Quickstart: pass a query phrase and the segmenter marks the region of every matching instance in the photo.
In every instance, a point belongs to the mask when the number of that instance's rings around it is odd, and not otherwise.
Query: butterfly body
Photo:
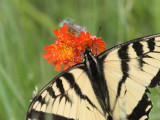
[[[87,49],[86,50],[84,53],[84,57],[85,55],[84,60],[85,60],[84,63],[88,77],[91,83],[93,90],[96,95],[96,97],[104,112],[104,116],[106,114],[107,110],[105,102],[105,98],[107,97],[107,88],[104,76],[104,74],[103,70],[101,66],[102,66],[101,62],[99,61],[95,55],[93,55],[91,51]]]
[[[135,40],[118,45],[105,51],[97,56],[93,55],[91,51],[87,49],[84,53],[84,62],[76,65],[63,72],[55,78],[45,87],[41,91],[32,101],[27,114],[26,120],[92,120],[118,120],[122,119],[137,120],[146,120],[149,118],[149,114],[152,108],[152,104],[146,93],[148,89],[146,87],[157,87],[160,83],[160,34],[141,38]],[[125,112],[125,116],[124,118],[120,115]],[[126,103],[123,105],[122,103]]]

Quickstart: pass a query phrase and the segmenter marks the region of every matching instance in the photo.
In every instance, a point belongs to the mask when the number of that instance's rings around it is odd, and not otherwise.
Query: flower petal
[[[54,60],[54,56],[52,56],[54,55],[50,56],[47,60],[48,63],[50,63]]]
[[[56,66],[55,70],[58,71],[60,71],[62,66],[62,61],[58,61],[56,65]]]
[[[44,60],[45,59],[53,55],[48,52],[44,54],[43,55]]]

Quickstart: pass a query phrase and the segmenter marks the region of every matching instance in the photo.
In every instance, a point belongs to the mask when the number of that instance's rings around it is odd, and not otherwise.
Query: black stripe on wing
[[[153,106],[152,105],[151,101],[145,93],[144,94],[142,98],[134,109],[132,113],[132,114],[127,117],[128,119],[129,120],[140,120],[138,119],[142,118],[146,120],[148,120],[149,114]]]
[[[71,88],[74,88],[75,91],[78,96],[82,99],[87,100],[90,104],[91,106],[96,108],[97,107],[93,104],[95,103],[92,103],[90,99],[85,95],[83,94],[80,88],[75,81],[74,77],[71,73],[67,73],[63,75],[64,78],[65,76],[65,78],[70,84]]]
[[[155,87],[160,85],[160,70],[159,70],[155,77],[152,79],[150,84],[149,87]]]
[[[143,45],[139,42],[134,42],[132,48],[133,46],[133,48],[135,51],[137,55],[138,56],[144,55],[143,54],[144,51],[143,50]]]
[[[29,118],[33,118],[39,120],[76,120],[74,119],[66,118],[66,117],[54,114],[46,113],[38,111],[36,111],[32,109],[31,112],[33,114],[30,114]]]
[[[121,68],[123,75],[123,76],[119,83],[117,91],[117,98],[120,94],[122,84],[126,81],[126,80],[128,76],[128,73],[129,67],[127,62],[129,62],[128,50],[127,52],[128,48],[128,46],[127,45],[122,47],[118,50],[118,55],[121,60]]]
[[[134,42],[132,46],[132,47],[136,53],[138,55],[136,56],[140,56],[144,55],[143,46],[140,42]],[[141,56],[138,60],[139,60],[139,63],[141,69],[143,66],[143,61]]]
[[[43,96],[39,96],[37,100],[38,101],[42,104],[41,105],[45,104],[45,99],[41,97]]]
[[[62,76],[67,80],[67,81],[70,85],[71,88],[74,86],[75,82],[74,76],[70,73],[67,73]]]
[[[140,68],[142,68],[144,63],[143,58],[146,57],[151,57],[147,55],[146,54],[150,52],[154,52],[155,46],[155,38],[152,38],[146,41],[148,46],[149,51],[147,51],[147,52],[143,50],[143,43],[142,45],[141,41],[135,42],[133,42],[132,48],[133,48],[139,58],[136,60],[140,60],[139,61]]]
[[[119,97],[121,92],[122,86],[125,82],[127,79],[129,75],[128,76],[129,66],[127,62],[129,62],[130,58],[129,60],[128,51],[128,45],[125,46],[122,46],[118,51],[118,55],[121,61],[121,69],[123,74],[121,79],[118,84],[117,94],[116,97],[116,101],[118,100],[118,96]],[[116,104],[116,103],[115,101],[115,103],[114,108]],[[115,109],[111,110],[114,111],[114,110]]]
[[[52,88],[53,87],[49,87],[48,86],[47,91],[52,98],[53,98],[57,97],[55,95],[55,93]]]
[[[64,94],[65,91],[63,86],[62,81],[59,77],[56,81],[56,85],[59,90],[61,94]]]
[[[151,53],[152,50],[153,52],[155,48],[155,38],[152,38],[147,41],[148,47]]]

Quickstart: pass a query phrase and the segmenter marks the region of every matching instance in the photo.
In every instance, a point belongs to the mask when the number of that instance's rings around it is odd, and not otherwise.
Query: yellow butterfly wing
[[[152,107],[152,104],[150,100],[146,94],[146,92],[149,92],[147,88],[148,87],[155,87],[159,85],[160,85],[160,36],[159,34],[157,35],[150,36],[142,38],[141,38],[121,44],[110,49],[98,56],[98,60],[99,59],[104,62],[103,65],[104,73],[106,81],[106,83],[108,91],[108,108],[113,118],[119,120],[123,115],[123,111],[126,115],[126,118],[133,120],[140,120],[138,119],[144,120],[148,119],[150,111]]]
[[[80,64],[73,67],[72,67],[58,76],[47,85],[33,100],[29,108],[26,120],[106,120],[106,115],[99,104],[95,94],[94,94],[92,86],[88,77],[84,69],[85,69],[83,64]]]

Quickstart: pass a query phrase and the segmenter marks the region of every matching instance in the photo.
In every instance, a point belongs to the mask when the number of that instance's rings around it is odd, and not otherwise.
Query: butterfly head
[[[91,49],[86,49],[84,52],[84,61],[85,63],[90,62],[94,59],[95,59],[95,56],[97,56],[93,54]]]

